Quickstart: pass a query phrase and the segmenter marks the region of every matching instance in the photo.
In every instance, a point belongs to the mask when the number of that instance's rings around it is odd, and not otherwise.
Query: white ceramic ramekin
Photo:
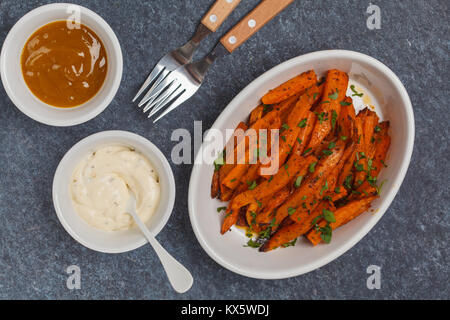
[[[123,65],[122,54],[119,42],[113,30],[100,16],[88,9],[78,5],[63,3],[56,3],[39,7],[31,11],[21,18],[12,28],[3,43],[0,59],[0,72],[3,85],[12,102],[25,114],[33,119],[42,123],[54,126],[70,126],[85,122],[93,118],[103,111],[110,103],[114,97],[119,87],[121,81]],[[82,105],[72,108],[59,108],[47,105],[34,96],[27,86],[22,75],[20,59],[24,45],[28,39],[37,29],[50,22],[67,19],[79,13],[80,22],[93,30],[101,39],[105,47],[108,60],[108,69],[105,81],[99,92],[91,99]]]
[[[146,240],[140,231],[136,228],[125,230],[109,232],[96,229],[87,224],[76,212],[72,204],[69,187],[74,169],[85,156],[104,145],[118,144],[133,147],[147,158],[158,172],[161,190],[160,202],[157,209],[147,223],[148,228],[156,236],[163,228],[171,215],[175,198],[175,182],[171,168],[166,158],[156,146],[146,139],[136,134],[124,131],[104,131],[87,137],[76,144],[67,152],[58,165],[53,182],[53,202],[58,217],[65,230],[76,240],[83,245],[94,250],[107,253],[119,253],[133,250],[145,244]]]
[[[392,140],[386,162],[389,166],[381,171],[379,181],[386,181],[383,186],[380,198],[374,201],[371,210],[333,232],[333,238],[330,244],[321,244],[314,247],[301,238],[294,247],[277,249],[267,253],[261,253],[256,250],[243,246],[247,240],[243,231],[235,227],[224,235],[219,234],[223,216],[217,213],[217,209],[225,204],[209,197],[211,181],[214,169],[214,164],[195,164],[191,176],[189,190],[189,210],[192,227],[198,240],[203,248],[214,260],[227,269],[248,277],[266,279],[278,279],[296,276],[316,269],[334,260],[352,247],[370,231],[381,218],[391,203],[399,189],[407,171],[413,148],[415,131],[413,109],[407,92],[397,76],[386,66],[372,57],[356,52],[340,50],[332,50],[311,53],[294,58],[279,65],[268,71],[253,81],[234,98],[211,127],[223,131],[227,129],[234,129],[239,122],[247,119],[252,109],[260,103],[260,98],[269,90],[307,70],[314,69],[318,75],[323,76],[327,70],[335,68],[348,73],[352,83],[363,89],[373,105],[381,119],[390,121],[390,133]],[[211,141],[213,130],[205,137],[205,141]],[[200,151],[194,163],[202,163]],[[351,96],[351,90],[346,93]]]

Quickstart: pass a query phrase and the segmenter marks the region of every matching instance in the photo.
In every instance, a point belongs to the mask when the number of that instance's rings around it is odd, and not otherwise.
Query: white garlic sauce
[[[109,145],[100,148],[87,156],[80,162],[73,173],[70,188],[72,202],[77,213],[91,226],[102,230],[111,231],[128,229],[134,225],[133,218],[126,211],[131,192],[136,199],[136,210],[138,215],[144,223],[150,219],[158,205],[160,197],[160,187],[158,174],[146,157],[130,147],[118,145]]]

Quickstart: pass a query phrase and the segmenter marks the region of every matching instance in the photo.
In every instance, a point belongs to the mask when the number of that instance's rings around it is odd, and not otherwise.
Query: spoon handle
[[[193,278],[190,272],[180,263],[167,252],[159,243],[156,239],[150,232],[146,226],[142,221],[137,215],[133,215],[135,219],[136,223],[155,251],[160,260],[167,275],[168,279],[175,291],[179,293],[183,293],[189,290],[193,283]]]

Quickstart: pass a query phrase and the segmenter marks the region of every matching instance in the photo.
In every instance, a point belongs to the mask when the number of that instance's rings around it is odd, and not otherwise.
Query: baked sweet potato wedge
[[[314,70],[309,70],[291,79],[277,87],[271,90],[266,94],[261,99],[264,104],[269,105],[281,102],[289,98],[294,95],[302,93],[303,91],[317,83],[317,77]]]

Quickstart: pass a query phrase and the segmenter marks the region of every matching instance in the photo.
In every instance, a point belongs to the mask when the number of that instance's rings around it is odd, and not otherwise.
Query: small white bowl
[[[88,248],[105,253],[120,253],[133,250],[148,242],[137,228],[118,231],[103,231],[90,226],[77,214],[72,204],[69,187],[74,169],[85,156],[104,145],[118,144],[133,147],[150,161],[159,175],[161,195],[158,207],[147,223],[148,227],[155,237],[163,228],[171,215],[175,198],[175,182],[171,168],[166,158],[156,146],[146,139],[136,134],[124,131],[104,131],[87,137],[77,143],[67,152],[58,165],[53,182],[53,202],[58,217],[65,230],[77,241]]]
[[[311,53],[291,59],[271,69],[253,81],[234,98],[211,127],[223,131],[227,129],[234,129],[239,122],[247,119],[251,110],[260,103],[260,99],[266,92],[293,77],[307,70],[314,69],[319,76],[323,76],[327,70],[337,68],[349,74],[351,84],[357,85],[370,99],[381,119],[390,121],[390,133],[392,140],[386,162],[389,166],[381,171],[379,181],[387,180],[383,186],[380,198],[374,201],[371,210],[333,232],[333,238],[330,244],[323,244],[313,247],[304,239],[299,239],[294,247],[283,248],[264,253],[243,246],[248,240],[243,231],[235,227],[224,235],[219,234],[224,214],[218,214],[216,209],[225,204],[209,197],[214,164],[195,165],[191,175],[188,200],[191,223],[196,236],[202,247],[214,260],[227,269],[248,277],[266,279],[278,279],[296,276],[316,269],[332,261],[348,250],[366,235],[382,217],[396,195],[405,176],[411,157],[414,141],[414,118],[412,106],[406,90],[396,75],[387,67],[376,59],[360,53],[341,50],[332,50]],[[212,134],[207,134],[204,141],[212,141]],[[199,152],[194,163],[201,163]],[[353,94],[349,89],[347,95]]]
[[[111,28],[99,15],[88,9],[78,5],[63,3],[43,5],[31,11],[21,18],[13,27],[8,34],[2,47],[0,59],[0,72],[3,85],[8,95],[17,108],[32,119],[45,124],[55,126],[67,126],[76,125],[87,121],[98,115],[107,107],[114,97],[119,87],[121,81],[123,65],[122,54],[119,42],[115,34]],[[79,106],[71,108],[59,108],[46,104],[33,95],[25,83],[22,73],[20,60],[23,48],[30,36],[39,28],[53,21],[65,20],[73,14],[75,10],[79,10],[81,23],[87,26],[97,34],[105,46],[108,62],[108,71],[103,85],[99,92],[90,100]]]

